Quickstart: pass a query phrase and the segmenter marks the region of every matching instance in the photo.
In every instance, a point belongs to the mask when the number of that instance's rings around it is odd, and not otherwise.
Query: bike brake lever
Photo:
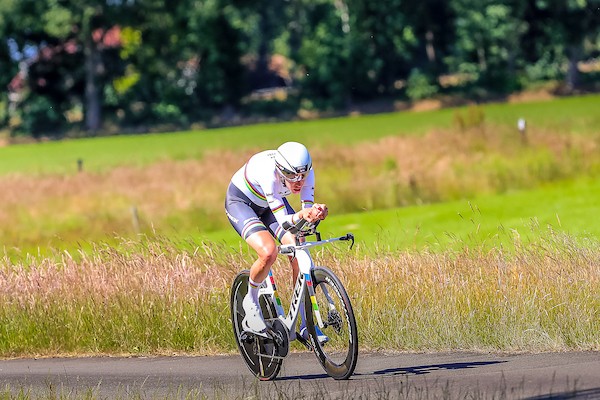
[[[347,241],[351,241],[351,245],[350,245],[349,249],[352,249],[354,245],[355,240],[354,239],[354,235],[351,233],[347,233],[346,235],[340,238],[340,240]]]
[[[296,250],[294,245],[280,245],[279,248],[279,252],[282,254],[287,254],[289,255],[294,254],[295,256],[295,252]]]
[[[305,227],[309,226],[309,224],[305,219],[301,219],[295,224],[290,223],[292,222],[287,221],[283,222],[282,227],[285,230],[295,235],[302,232]]]
[[[287,221],[286,221],[282,224],[282,228],[287,231],[293,234],[297,234],[299,230],[299,228],[295,225],[294,225]]]

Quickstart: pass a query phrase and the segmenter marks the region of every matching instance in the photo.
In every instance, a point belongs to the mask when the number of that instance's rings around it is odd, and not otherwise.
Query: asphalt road
[[[413,399],[600,399],[600,352],[578,352],[510,355],[501,354],[455,353],[407,354],[361,353],[354,377],[346,381],[336,381],[325,375],[313,353],[291,353],[286,359],[279,377],[273,382],[260,382],[253,378],[240,356],[182,357],[149,357],[119,358],[113,357],[18,359],[0,361],[0,393],[26,394],[31,397],[104,398],[247,398],[270,399],[320,398],[343,399],[353,398],[396,399],[408,398]]]

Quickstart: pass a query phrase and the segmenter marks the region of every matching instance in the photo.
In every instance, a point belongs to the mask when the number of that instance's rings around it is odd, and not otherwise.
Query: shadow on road
[[[308,375],[301,375],[291,376],[279,377],[276,379],[277,381],[296,380],[307,380],[324,379],[329,378],[329,375],[325,374],[312,374]]]
[[[428,374],[434,371],[443,370],[454,370],[475,368],[488,365],[492,365],[507,362],[505,361],[480,361],[478,362],[471,362],[451,363],[430,365],[407,367],[391,368],[375,371],[374,370],[373,375],[421,375]]]
[[[470,362],[452,363],[407,367],[391,368],[375,371],[371,373],[356,373],[352,376],[356,377],[360,376],[365,377],[383,375],[381,376],[412,375],[422,375],[441,370],[455,370],[475,368],[483,366],[504,363],[507,361],[481,361],[477,362]],[[309,380],[326,379],[330,377],[326,374],[311,374],[307,375],[300,375],[281,377],[277,378],[278,381],[295,380]]]
[[[600,399],[600,387],[595,388],[582,390],[575,390],[559,393],[554,393],[537,396],[533,397],[529,397],[523,400],[567,400]]]

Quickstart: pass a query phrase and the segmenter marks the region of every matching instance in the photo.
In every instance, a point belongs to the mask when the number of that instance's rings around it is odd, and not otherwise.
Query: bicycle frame
[[[319,328],[324,328],[324,325],[315,296],[314,288],[312,283],[311,272],[314,267],[314,263],[310,254],[309,248],[337,241],[346,240],[352,240],[352,246],[354,242],[354,235],[348,234],[341,237],[324,240],[319,240],[312,242],[306,242],[279,246],[279,253],[283,255],[288,255],[297,259],[299,267],[299,273],[293,291],[289,310],[286,317],[281,300],[277,292],[277,287],[271,270],[268,277],[259,290],[259,294],[270,296],[276,309],[279,318],[283,324],[287,327],[289,332],[292,333],[297,321],[299,313],[305,291],[310,298],[314,315],[315,315]],[[334,308],[333,303],[328,294],[325,294],[329,301],[330,307]]]

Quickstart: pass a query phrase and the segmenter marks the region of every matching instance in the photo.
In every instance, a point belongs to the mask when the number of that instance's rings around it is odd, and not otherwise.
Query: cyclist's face
[[[302,179],[302,180],[295,182],[291,182],[285,179],[285,183],[288,189],[294,194],[298,194],[301,190],[304,185],[306,179]]]

